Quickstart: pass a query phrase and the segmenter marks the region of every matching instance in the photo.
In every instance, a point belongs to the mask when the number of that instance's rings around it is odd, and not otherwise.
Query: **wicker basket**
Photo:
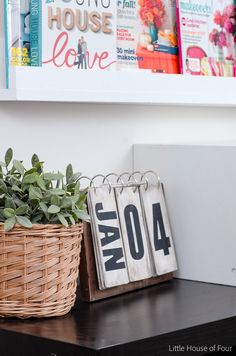
[[[0,224],[0,317],[17,317],[21,318],[36,317],[46,317],[59,316],[68,313],[74,304],[76,296],[76,291],[80,256],[81,242],[83,231],[83,223],[66,228],[61,225],[43,225],[35,224],[32,229],[28,229],[17,226],[11,231],[6,233],[3,228],[3,224]]]

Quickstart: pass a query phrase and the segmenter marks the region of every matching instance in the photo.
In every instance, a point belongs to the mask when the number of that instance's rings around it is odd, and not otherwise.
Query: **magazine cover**
[[[131,0],[129,1],[117,0],[117,68],[126,70],[133,69],[138,69],[138,62],[144,58],[138,58],[136,51],[140,36],[142,32],[142,25],[138,15],[139,9],[139,0]]]
[[[164,73],[179,73],[177,33],[176,16],[176,0],[117,0],[117,66],[119,70],[132,69],[145,69],[153,72]]]
[[[68,68],[72,70],[90,70],[94,69],[103,70],[116,70],[116,2],[109,0],[99,0],[95,1],[87,0],[80,1],[74,0],[56,0],[52,1],[44,0],[32,0],[31,11],[35,10],[31,22],[32,39],[33,43],[31,54],[33,58],[33,64],[57,68]],[[40,3],[42,3],[42,7],[40,10]]]
[[[177,10],[179,37],[179,42],[181,50],[180,60],[181,64],[181,71],[183,74],[213,76],[227,76],[229,77],[236,76],[236,11],[236,1],[232,0],[178,0],[177,5]]]
[[[30,0],[5,0],[4,5],[5,24],[6,62],[7,84],[8,88],[8,66],[26,66],[30,65]]]

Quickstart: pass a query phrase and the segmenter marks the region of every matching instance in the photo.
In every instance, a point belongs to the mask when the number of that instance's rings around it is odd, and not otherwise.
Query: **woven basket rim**
[[[19,224],[16,224],[13,229],[9,231],[5,231],[4,228],[4,223],[0,223],[0,237],[1,235],[2,234],[7,235],[11,235],[16,233],[18,232],[22,232],[20,233],[26,232],[27,235],[30,235],[34,233],[34,231],[43,231],[52,230],[50,231],[56,230],[59,232],[63,233],[63,231],[67,232],[71,231],[75,230],[74,231],[83,229],[83,222],[79,222],[74,225],[70,225],[67,227],[61,224],[33,224],[32,228],[28,228],[24,227]]]
[[[35,227],[43,227],[41,226],[48,227],[62,227],[66,229],[70,228],[74,226],[83,225],[83,222],[80,222],[73,225],[70,225],[67,227],[61,224],[31,224],[33,225],[32,228],[26,228],[19,224],[15,224],[14,228],[22,228],[28,230],[30,230],[34,228]],[[4,223],[0,222],[0,227],[3,227],[4,225]]]

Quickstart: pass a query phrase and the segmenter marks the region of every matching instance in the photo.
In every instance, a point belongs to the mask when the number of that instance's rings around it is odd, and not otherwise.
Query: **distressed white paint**
[[[121,235],[120,226],[118,216],[114,191],[113,189],[111,190],[109,186],[103,185],[98,187],[89,189],[90,209],[90,213],[93,224],[92,233],[94,244],[96,250],[96,262],[98,269],[98,271],[101,275],[101,281],[100,289],[108,288],[128,283],[129,282],[125,257],[123,243]],[[112,259],[113,255],[111,254],[108,256],[104,256],[104,252],[111,249],[122,251],[122,258],[117,260],[117,264],[123,263],[126,268],[121,268],[113,270],[106,270],[106,262]],[[108,236],[101,232],[101,226],[108,226],[117,229],[119,238],[109,243],[102,247],[102,239]],[[107,220],[101,220],[98,215],[96,211],[96,204],[102,203],[103,210],[99,213],[113,212],[116,216],[116,218]],[[112,233],[108,233],[109,237],[112,238]]]
[[[146,188],[143,184],[140,187],[140,194],[145,217],[149,239],[150,241],[151,247],[154,263],[156,269],[157,275],[161,275],[167,273],[175,271],[177,269],[177,265],[175,253],[174,244],[171,231],[164,197],[163,192],[162,185],[154,184],[148,184]],[[168,254],[165,254],[163,250],[156,251],[154,241],[157,237],[157,236],[154,236],[154,224],[157,224],[158,239],[162,239],[161,238],[160,226],[158,222],[153,219],[153,206],[156,204],[160,204],[163,221],[165,232],[166,237],[169,239],[170,245],[168,249]]]
[[[98,241],[95,223],[95,220],[93,216],[93,212],[92,203],[90,198],[90,194],[88,194],[87,197],[87,204],[88,210],[90,217],[90,225],[91,231],[92,243],[94,254],[96,267],[97,275],[97,279],[99,289],[105,289],[105,286],[103,276],[103,271],[101,263],[101,259]]]
[[[133,187],[124,187],[123,189],[119,188],[115,188],[118,209],[123,240],[125,251],[128,270],[129,277],[130,281],[135,281],[145,279],[153,276],[153,268],[152,261],[150,257],[150,253],[147,235],[144,222],[139,193],[139,191]],[[130,247],[127,230],[127,222],[125,219],[125,213],[124,215],[125,208],[129,205],[135,206],[138,212],[138,215],[140,226],[144,251],[144,256],[140,259],[134,259],[131,254]],[[138,251],[137,240],[134,227],[134,222],[132,218],[131,220],[132,230],[135,243],[135,250]]]

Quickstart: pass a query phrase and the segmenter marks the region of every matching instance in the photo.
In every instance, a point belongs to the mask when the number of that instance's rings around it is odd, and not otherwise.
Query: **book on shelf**
[[[31,7],[32,11],[31,24],[32,47],[31,51],[32,65],[59,68],[67,68],[75,71],[96,69],[101,70],[111,70],[116,69],[116,5],[115,1],[67,1],[57,0],[51,1],[31,0]]]
[[[30,66],[30,0],[4,0],[5,38],[5,53],[6,75],[6,85],[8,88],[9,82],[9,66]]]
[[[42,58],[42,19],[41,21],[42,15],[42,1],[36,0],[30,0],[30,9],[31,13],[30,20],[30,31],[31,43],[30,52],[31,62],[31,66],[41,66]]]
[[[211,76],[219,76],[232,77],[236,76],[236,0],[197,0],[194,2],[191,0],[177,0],[177,11],[180,53],[180,58],[181,72],[184,74]]]

